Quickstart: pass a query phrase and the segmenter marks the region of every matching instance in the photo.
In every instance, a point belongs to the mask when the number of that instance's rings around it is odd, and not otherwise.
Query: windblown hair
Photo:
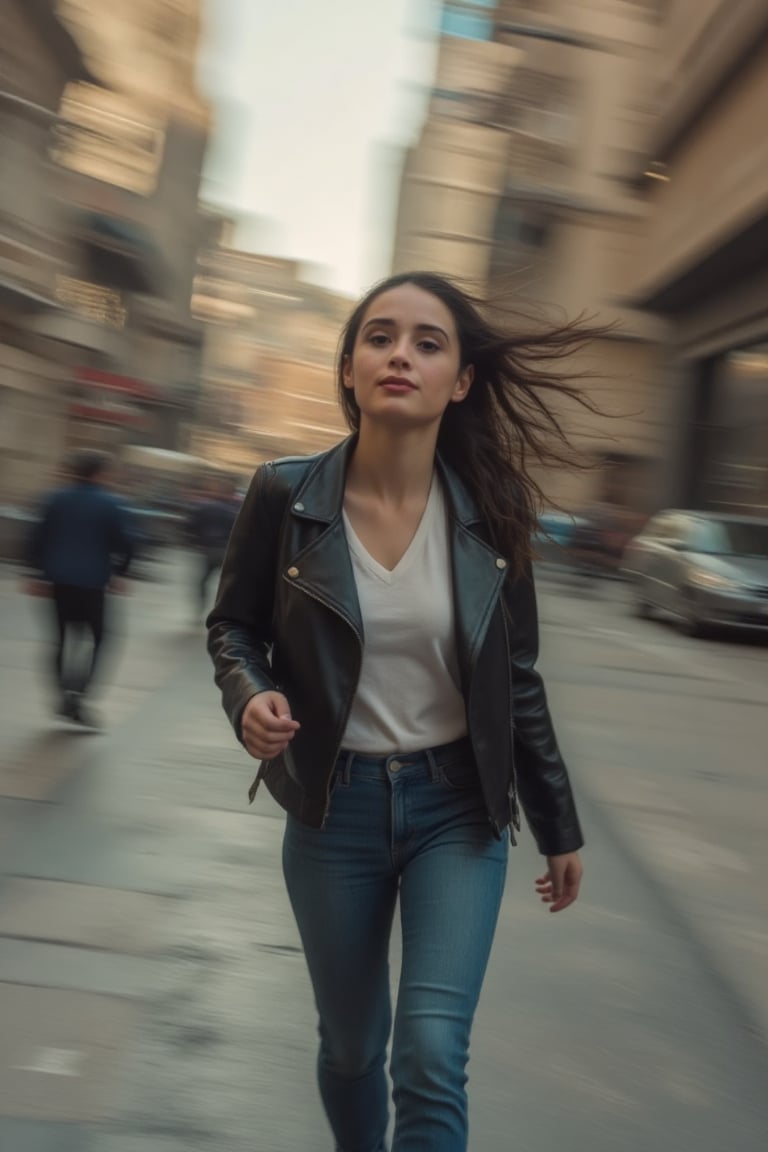
[[[337,362],[338,397],[349,428],[359,431],[360,411],[352,391],[344,386],[343,371],[347,357],[351,357],[362,321],[370,304],[384,292],[409,283],[438,298],[452,313],[459,338],[461,367],[474,365],[474,381],[465,400],[447,406],[438,435],[438,451],[462,478],[490,530],[495,547],[506,556],[515,572],[522,572],[533,557],[533,536],[544,497],[541,487],[530,471],[532,465],[587,466],[574,450],[552,405],[552,399],[566,397],[594,414],[600,412],[579,384],[583,374],[562,369],[562,361],[611,329],[575,322],[516,331],[504,311],[505,323],[490,320],[494,306],[437,273],[418,271],[399,274],[379,283],[356,305],[341,334]]]

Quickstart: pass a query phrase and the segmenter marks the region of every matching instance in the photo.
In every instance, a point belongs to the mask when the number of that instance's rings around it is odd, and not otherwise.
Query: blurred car
[[[584,522],[581,518],[568,513],[554,510],[548,510],[541,513],[533,539],[533,543],[537,560],[542,563],[565,564],[570,563],[570,551],[577,528]]]
[[[622,561],[622,572],[632,584],[635,607],[640,615],[647,616],[657,609],[674,615],[688,634],[696,636],[712,626],[746,629],[768,629],[768,519],[703,512],[667,510],[655,515],[625,549]]]

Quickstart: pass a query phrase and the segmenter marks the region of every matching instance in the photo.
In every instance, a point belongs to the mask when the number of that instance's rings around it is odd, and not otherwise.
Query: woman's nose
[[[396,365],[403,366],[408,365],[410,361],[407,343],[404,341],[399,341],[393,345],[390,358],[390,362]]]

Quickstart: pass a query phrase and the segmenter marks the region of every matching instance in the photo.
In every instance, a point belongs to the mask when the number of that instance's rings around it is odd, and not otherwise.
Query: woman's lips
[[[391,392],[403,393],[415,390],[415,385],[405,378],[389,377],[380,382],[379,387]]]

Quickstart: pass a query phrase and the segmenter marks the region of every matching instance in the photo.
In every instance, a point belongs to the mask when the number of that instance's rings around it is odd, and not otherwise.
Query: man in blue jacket
[[[127,574],[132,554],[132,537],[128,513],[114,494],[104,485],[110,462],[107,455],[94,451],[85,451],[76,455],[72,462],[70,483],[50,494],[45,501],[30,541],[30,566],[49,587],[54,605],[57,629],[54,668],[59,697],[58,713],[83,724],[90,723],[82,701],[93,679],[104,637],[106,592],[111,579]],[[90,642],[84,658],[76,659],[71,642],[73,631],[88,634]]]

